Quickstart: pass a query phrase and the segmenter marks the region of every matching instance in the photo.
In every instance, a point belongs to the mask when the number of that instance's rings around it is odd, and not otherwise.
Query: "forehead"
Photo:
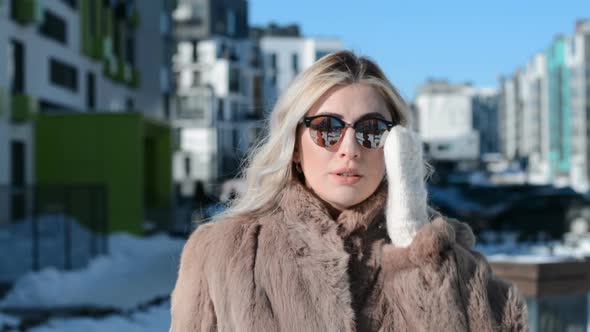
[[[385,117],[385,119],[391,120],[392,117],[382,96],[375,88],[367,84],[362,83],[344,86],[336,86],[327,91],[314,105],[306,114],[308,116],[318,115],[323,113],[327,113],[339,115],[346,121],[353,121],[369,113],[378,113]]]

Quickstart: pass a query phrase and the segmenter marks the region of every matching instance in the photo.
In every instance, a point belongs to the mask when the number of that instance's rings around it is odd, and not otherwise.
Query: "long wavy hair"
[[[350,51],[337,51],[323,57],[297,76],[279,98],[271,113],[266,136],[260,140],[251,152],[242,169],[241,177],[246,179],[247,187],[246,192],[230,204],[227,210],[214,219],[247,215],[261,216],[276,208],[282,197],[282,191],[290,181],[297,178],[292,159],[296,140],[297,127],[300,120],[327,91],[336,86],[344,86],[361,83],[370,85],[378,91],[383,98],[395,122],[407,127],[410,121],[407,104],[376,63],[368,58],[356,55]]]

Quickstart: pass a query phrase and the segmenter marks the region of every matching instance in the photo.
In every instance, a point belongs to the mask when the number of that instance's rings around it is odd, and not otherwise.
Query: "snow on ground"
[[[71,271],[60,271],[54,268],[48,268],[41,271],[28,273],[19,279],[5,297],[0,300],[0,309],[5,308],[41,308],[87,306],[120,309],[124,310],[134,308],[155,298],[169,295],[176,280],[180,253],[185,241],[181,239],[175,239],[165,235],[158,235],[142,238],[123,233],[116,233],[109,237],[110,255],[96,258],[84,269]]]
[[[1,330],[3,326],[14,328],[18,326],[20,322],[20,319],[7,315],[0,313],[0,330]]]
[[[31,329],[30,332],[77,332],[81,331],[90,332],[118,331],[133,332],[156,332],[168,331],[170,324],[170,306],[168,302],[159,306],[152,307],[145,311],[135,313],[129,317],[115,315],[97,319],[84,318],[52,319],[42,326]]]
[[[483,233],[481,237],[488,243],[480,243],[476,245],[476,250],[484,254],[489,261],[505,261],[523,263],[546,263],[563,261],[582,260],[590,258],[590,236],[582,237],[565,241],[541,241],[533,243],[517,243],[518,233],[503,233],[499,234],[489,232]]]

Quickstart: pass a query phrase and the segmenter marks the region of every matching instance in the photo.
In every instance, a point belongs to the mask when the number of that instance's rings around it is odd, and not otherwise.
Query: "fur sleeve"
[[[528,320],[526,304],[515,286],[497,277],[493,272],[485,256],[465,246],[453,246],[453,254],[459,279],[459,288],[465,304],[471,329],[473,331],[528,331]]]
[[[209,234],[213,225],[206,224],[199,227],[190,237],[185,245],[181,256],[180,265],[177,282],[171,296],[171,321],[170,332],[201,331],[215,331],[217,323],[214,307],[210,296],[206,273],[206,260],[209,255],[209,251],[211,239]]]
[[[528,331],[527,312],[522,298],[514,287],[496,277],[484,256],[472,250],[475,239],[468,225],[453,220],[437,217],[418,232],[411,245],[406,249],[394,248],[388,245],[384,250],[383,266],[386,277],[386,293],[398,312],[393,320],[405,322],[414,330],[463,331]]]

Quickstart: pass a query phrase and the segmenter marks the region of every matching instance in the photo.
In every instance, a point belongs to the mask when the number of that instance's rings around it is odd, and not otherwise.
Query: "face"
[[[381,182],[385,174],[384,152],[382,147],[371,149],[361,146],[355,137],[355,128],[348,128],[344,131],[340,140],[330,147],[322,147],[317,145],[310,135],[310,129],[301,124],[297,132],[297,141],[293,161],[300,164],[306,180],[306,186],[312,190],[323,200],[334,208],[342,210],[362,202],[373,194]],[[330,90],[306,113],[305,117],[327,114],[333,115],[347,123],[352,124],[362,118],[381,118],[388,121],[392,121],[392,117],[382,97],[376,89],[366,84],[354,84],[342,87],[335,87]]]

